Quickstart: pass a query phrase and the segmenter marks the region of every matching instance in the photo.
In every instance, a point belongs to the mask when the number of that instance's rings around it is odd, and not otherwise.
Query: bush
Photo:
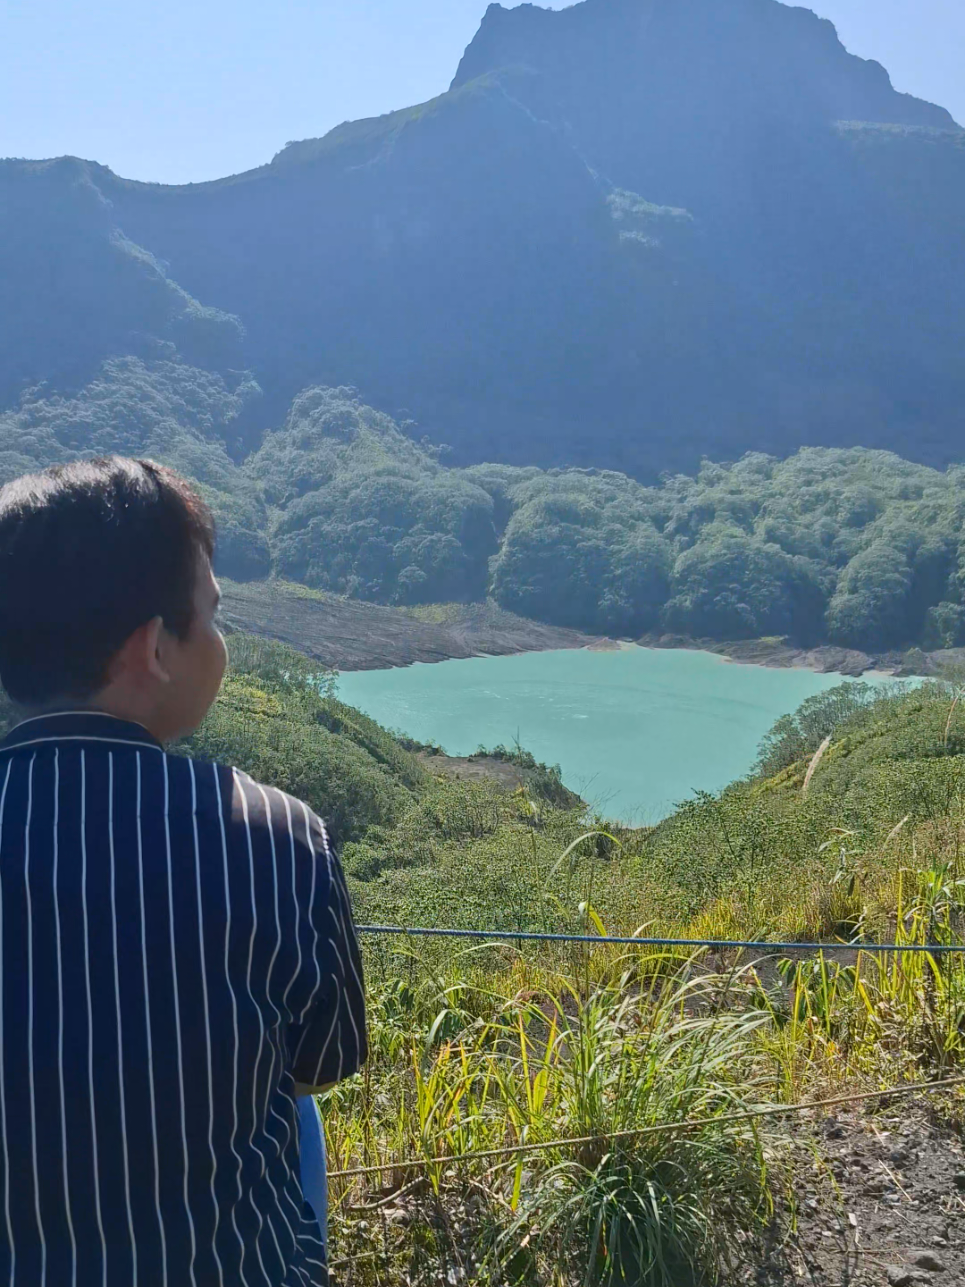
[[[790,635],[806,643],[817,634],[824,602],[817,569],[805,558],[788,555],[775,544],[766,543],[736,530],[710,531],[679,556],[673,568],[672,597],[664,608],[663,620],[668,629],[699,637],[739,639],[768,635]]]
[[[827,611],[827,626],[830,639],[847,647],[891,647],[908,640],[906,607],[912,584],[912,570],[901,552],[880,540],[854,556],[845,568]]]
[[[965,607],[960,604],[947,601],[943,601],[927,609],[922,638],[922,645],[928,649],[946,649],[962,646],[965,642]]]
[[[866,683],[848,682],[804,700],[796,712],[780,717],[762,740],[755,772],[768,778],[799,761],[814,754],[825,738],[847,722],[852,728],[880,694],[874,686]]]

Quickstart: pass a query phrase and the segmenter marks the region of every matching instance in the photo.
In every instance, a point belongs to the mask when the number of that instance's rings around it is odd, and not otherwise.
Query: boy
[[[16,1287],[222,1287],[315,1287],[328,1281],[321,1232],[299,1184],[297,1096],[355,1073],[367,1055],[361,968],[344,880],[319,819],[305,805],[234,770],[166,754],[163,744],[196,728],[218,693],[227,655],[215,619],[219,591],[211,569],[214,537],[210,512],[182,478],[151,462],[114,458],[68,465],[17,480],[0,490],[0,682],[27,715],[0,747],[0,1282]]]

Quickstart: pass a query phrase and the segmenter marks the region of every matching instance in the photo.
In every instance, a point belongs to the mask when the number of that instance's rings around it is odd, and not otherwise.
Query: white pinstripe
[[[318,945],[319,935],[314,913],[318,864],[314,859],[311,864],[312,870],[312,876],[309,903],[309,917],[313,932],[313,951],[312,958],[315,965],[316,977],[316,983],[299,1017],[299,1025],[303,1024],[309,1009],[316,997],[321,986],[322,978],[322,972],[320,963],[318,959]],[[309,852],[313,853],[314,848],[312,844],[310,832],[309,815],[307,807],[303,802],[300,802],[305,824],[306,842]]]
[[[335,938],[328,937],[327,940],[331,947],[343,976],[346,974],[344,961]],[[330,917],[334,920],[337,933],[341,934],[341,926],[337,915],[330,903],[327,910]]]
[[[336,864],[333,862],[324,826],[320,819],[316,818],[321,834],[323,851],[325,855],[329,874],[329,899],[328,910],[335,923],[337,932],[345,943],[348,939],[344,916],[341,912],[343,897]],[[338,961],[342,976],[341,986],[336,977],[336,993],[337,1045],[339,1057],[336,1080],[341,1079],[344,1066],[344,1052],[342,1044],[342,1028],[340,1013],[345,998],[345,986],[347,975],[344,962],[336,940],[328,938]],[[361,1051],[361,1042],[351,1006],[346,1004],[356,1043],[356,1050]],[[316,1082],[321,1080],[321,1069],[331,1036],[330,1032],[316,1069]],[[349,952],[350,964],[360,992],[364,993],[354,962]],[[339,905],[339,913],[332,905],[332,894]]]
[[[242,1178],[243,1162],[236,1146],[238,1127],[238,1076],[239,1038],[237,998],[232,984],[229,960],[229,951],[231,928],[231,904],[227,837],[224,822],[224,805],[217,766],[211,765],[217,801],[224,866],[224,879],[226,918],[224,964],[226,982],[231,999],[234,1042],[232,1092],[233,1125],[230,1140],[230,1148],[237,1162],[237,1199],[232,1203],[231,1212],[232,1225],[239,1241],[241,1254],[239,1270],[243,1287],[247,1287],[248,1280],[244,1271],[246,1245],[237,1224],[236,1208],[243,1195]],[[262,1272],[268,1282],[263,1263]]]
[[[248,994],[258,1019],[261,1040],[252,1083],[252,1124],[249,1146],[262,1160],[262,1174],[271,1184],[265,1154],[254,1143],[258,1120],[256,1100],[258,1076],[266,1035],[262,1012],[254,998],[251,986],[251,973],[255,940],[258,922],[257,915],[253,845],[246,794],[238,770],[233,770],[233,779],[239,795],[246,832],[249,863],[252,914],[252,927],[249,943],[249,951],[246,982]],[[253,1193],[248,1194],[259,1223],[259,1234],[254,1244],[264,1271],[259,1242],[261,1233],[266,1223],[266,1218],[255,1205]],[[267,1225],[280,1260],[285,1263],[273,1226],[267,1220]],[[276,1199],[278,1195],[271,1186]]]
[[[364,996],[364,986],[355,967],[355,959],[349,948],[349,928],[346,924],[345,916],[349,900],[349,893],[341,879],[341,871],[336,862],[332,862],[332,884],[335,891],[338,908],[337,914],[329,902],[329,908],[332,912],[332,917],[341,933],[342,941],[346,946],[346,953],[349,958],[349,964],[355,978],[355,984],[360,996]],[[349,1021],[355,1037],[355,1045],[356,1055],[362,1048],[362,1039],[359,1035],[359,1031],[355,1024],[355,1015],[347,998],[347,986],[340,999],[345,1001],[345,1007],[349,1015]],[[338,1077],[342,1072],[342,1051],[341,1040],[338,1049]],[[346,967],[342,967],[343,973]]]
[[[217,1158],[214,1147],[213,1134],[215,1107],[213,1091],[212,1054],[203,907],[201,883],[201,859],[197,812],[197,782],[194,762],[188,758],[187,763],[191,781],[192,816],[195,860],[195,879],[198,914],[198,929],[205,1031],[207,1080],[209,1101],[208,1142],[212,1163],[210,1182],[211,1197],[215,1215],[212,1243],[212,1251],[218,1267],[219,1276],[223,1277],[224,1270],[217,1248],[217,1238],[220,1221],[220,1211],[215,1188],[217,1169]]]
[[[353,1031],[357,1049],[361,1049],[360,1041],[351,1006],[347,1004],[345,982],[347,976],[340,952],[335,939],[328,939],[339,962],[342,975],[342,985],[339,989],[338,1006],[339,1014],[344,1000],[346,1004],[346,1008]],[[344,1062],[344,1056],[341,1041],[343,1029],[341,1022],[339,1022],[338,1037],[339,1059],[339,1080]],[[330,907],[330,912],[338,927],[338,918]]]
[[[358,973],[353,955],[348,945],[349,941],[348,926],[346,922],[346,913],[349,903],[347,889],[343,890],[343,886],[336,868],[334,879],[334,886],[338,898],[339,910],[337,915],[333,912],[333,916],[340,929],[342,940],[346,945],[346,951],[354,980],[360,996],[364,996],[364,985]],[[346,1005],[355,1037],[357,1051],[361,1051],[361,1038],[356,1025],[352,1005]]]
[[[338,1010],[339,1004],[337,1000],[333,1012],[332,1022],[317,1063],[315,1084],[319,1084],[317,1073],[321,1067],[332,1036],[338,1023]],[[302,1034],[292,1062],[297,1064],[302,1048],[310,1029],[306,1028]],[[339,985],[338,976],[333,973],[329,976],[334,980],[337,998],[339,994]]]
[[[347,980],[347,974],[344,962],[336,940],[329,937],[328,940],[339,963],[342,977],[342,985],[339,989],[338,1000],[338,1012],[340,1013],[345,996],[345,984]],[[336,932],[344,937],[345,931],[344,922],[329,901],[328,911],[336,926]],[[338,1079],[340,1079],[344,1063],[344,1054],[341,1041],[342,1035],[342,1025],[339,1021],[337,1045],[339,1052]],[[361,1049],[358,1032],[350,1006],[346,1004],[356,1043],[357,1049]],[[331,888],[339,897],[339,890],[337,882],[333,876]],[[352,966],[354,973],[354,962]]]
[[[82,749],[80,758],[81,772],[81,815],[80,824],[82,861],[81,868],[82,909],[83,913],[85,970],[88,1023],[88,1089],[90,1100],[92,1135],[92,1157],[96,1218],[102,1249],[102,1281],[106,1287],[107,1279],[107,1248],[102,1216],[100,1191],[96,1117],[93,1070],[93,1016],[90,963],[89,925],[87,891],[86,797],[86,754]]]
[[[26,748],[51,743],[75,742],[94,743],[106,743],[128,747],[136,747],[140,749],[150,749],[164,754],[163,748],[152,742],[133,741],[122,738],[113,738],[88,735],[55,735],[11,744],[0,749],[0,753],[11,754],[18,752]]]
[[[10,1208],[10,1170],[8,1149],[4,1146],[0,1151],[3,1155],[5,1215],[8,1239],[11,1251],[11,1282],[15,1281],[16,1273],[16,1250]],[[0,1130],[3,1140],[7,1139],[5,1096],[4,1050],[0,1045]],[[6,801],[12,766],[12,759],[8,764],[2,794],[0,798],[0,842],[2,840]],[[0,865],[0,952],[2,952],[3,932],[2,865]],[[3,1032],[3,999],[4,991],[2,975],[0,977],[0,1032]]]
[[[336,1028],[336,1039],[339,1059],[336,1074],[333,1080],[338,1081],[342,1079],[344,1064],[344,1053],[342,1043],[342,1023],[339,1021]],[[343,995],[340,989],[338,996],[337,1012],[341,1010]],[[321,1062],[316,1073],[316,1082],[321,1082]]]
[[[297,952],[296,966],[282,999],[282,1004],[287,1014],[291,1015],[288,1005],[288,998],[293,986],[301,976],[303,969],[302,936],[302,905],[298,897],[297,871],[294,829],[290,798],[286,793],[280,793],[284,807],[289,839],[291,867],[292,897],[295,913],[295,941]],[[288,1123],[284,1122],[287,1134],[286,1147],[292,1143],[292,1132]],[[293,1115],[297,1115],[297,1106],[293,1096],[285,1095],[292,1105]],[[312,861],[312,890],[314,894],[315,872],[316,863]],[[302,1213],[298,1212],[299,1225],[304,1224]],[[299,1234],[300,1241],[305,1235]],[[291,1171],[288,1167],[289,1176],[291,1179]]]
[[[176,1033],[177,1060],[181,1115],[181,1134],[184,1160],[183,1197],[190,1232],[191,1256],[188,1267],[191,1281],[196,1284],[195,1265],[197,1251],[195,1227],[189,1200],[189,1155],[187,1142],[180,1004],[177,968],[175,930],[175,912],[173,888],[173,867],[170,828],[170,787],[167,756],[162,759],[164,782],[164,824],[166,849],[170,942]]]
[[[48,722],[52,719],[75,718],[88,721],[92,718],[100,718],[110,723],[115,721],[115,717],[104,712],[99,712],[85,709],[68,708],[58,711],[49,711],[37,716],[27,717],[19,720],[14,729],[18,732],[29,724]],[[134,727],[140,728],[147,734],[147,729],[141,724],[135,721],[124,721]],[[23,742],[16,745],[24,745]]]
[[[72,1270],[71,1283],[76,1287],[77,1281],[77,1246],[72,1216],[69,1188],[64,1057],[64,983],[61,932],[60,905],[57,888],[59,871],[59,827],[60,783],[59,750],[54,751],[54,801],[52,881],[53,885],[58,983],[58,1062],[62,1135],[62,1151],[65,1210],[72,1251]]]
[[[270,1082],[266,1103],[265,1132],[275,1145],[277,1159],[283,1164],[287,1177],[282,1188],[282,1196],[291,1208],[296,1226],[300,1227],[303,1220],[303,1212],[291,1195],[292,1172],[286,1152],[293,1140],[292,1128],[278,1112],[273,1102],[275,1095],[282,1094],[292,1105],[292,1117],[296,1117],[297,1109],[294,1097],[281,1090],[280,1086]],[[286,1138],[284,1142],[279,1140],[273,1130],[269,1129],[268,1118],[270,1114],[286,1131]],[[284,1066],[284,1057],[276,1041],[272,1041],[272,1074],[276,1063]],[[299,1236],[288,1219],[283,1216],[294,1241],[298,1244]],[[283,1214],[279,1203],[279,1213]]]
[[[188,783],[178,775],[183,770],[172,767],[169,757],[162,753],[164,839],[157,835],[157,878],[166,883],[166,899],[161,895],[157,915],[168,914],[168,926],[160,918],[156,929],[169,941],[176,1045],[171,1053],[176,1060],[176,1092],[172,1084],[158,1101],[154,1043],[159,1031],[153,1024],[169,1022],[166,1004],[158,1011],[158,994],[154,992],[155,1014],[151,1013],[146,900],[154,886],[147,885],[150,872],[155,868],[154,837],[144,837],[143,805],[145,797],[154,805],[144,778],[143,749],[160,750],[153,742],[142,742],[123,737],[77,735],[41,736],[0,749],[8,753],[6,776],[0,792],[0,842],[4,837],[5,811],[10,783],[26,790],[25,852],[22,855],[28,925],[24,927],[27,954],[27,1072],[29,1080],[30,1120],[34,1190],[33,1203],[43,1257],[37,1287],[77,1287],[79,1277],[84,1287],[91,1287],[88,1276],[93,1273],[95,1282],[108,1283],[118,1271],[120,1257],[126,1261],[122,1216],[119,1230],[105,1224],[109,1211],[120,1215],[120,1194],[112,1194],[108,1202],[107,1173],[101,1175],[100,1161],[109,1162],[102,1130],[109,1124],[104,1118],[104,1103],[97,1105],[97,1095],[104,1094],[113,1082],[112,1068],[107,1083],[95,1085],[95,1068],[100,1067],[101,1059],[114,1058],[110,1035],[105,1027],[116,1021],[118,1115],[122,1150],[124,1200],[133,1262],[132,1287],[144,1276],[150,1256],[144,1247],[138,1247],[133,1211],[140,1200],[147,1197],[140,1185],[151,1185],[148,1160],[132,1153],[127,1127],[134,1125],[133,1102],[126,1102],[135,1050],[125,1051],[125,1032],[129,1042],[141,1022],[122,1012],[127,992],[121,993],[120,974],[137,970],[133,941],[128,955],[128,940],[121,930],[138,916],[131,905],[123,869],[116,864],[124,858],[118,847],[123,833],[118,828],[127,816],[121,803],[118,747],[133,752],[135,759],[139,922],[146,1045],[147,1046],[147,1088],[150,1096],[150,1141],[153,1144],[153,1196],[161,1242],[160,1264],[153,1267],[167,1287],[198,1287],[200,1235],[204,1227],[203,1255],[208,1256],[208,1218],[201,1220],[191,1203],[196,1205],[198,1181],[207,1170],[204,1153],[194,1156],[194,1148],[204,1148],[202,1132],[188,1134],[190,1110],[194,1104],[203,1116],[203,1089],[196,1083],[190,1086],[184,1065],[185,1057],[196,1059],[200,1051],[191,1054],[187,1008],[189,976],[194,970],[186,967],[194,952],[188,947],[189,957],[183,957],[185,938],[192,941],[196,932],[201,957],[201,996],[194,999],[203,1006],[209,1122],[207,1131],[207,1149],[211,1157],[210,1192],[215,1216],[210,1245],[220,1281],[227,1271],[228,1261],[237,1266],[231,1237],[238,1237],[241,1271],[238,1274],[239,1287],[264,1287],[275,1280],[267,1271],[262,1250],[271,1257],[267,1231],[283,1273],[286,1266],[293,1283],[311,1283],[316,1268],[321,1269],[323,1261],[318,1259],[322,1242],[312,1235],[296,1199],[299,1197],[293,1143],[298,1140],[288,1110],[295,1105],[291,1094],[290,1060],[286,1036],[296,1016],[291,1012],[292,998],[296,1007],[301,1007],[300,1024],[311,1012],[312,1004],[321,993],[327,1006],[328,979],[334,984],[331,1024],[322,1050],[319,1067],[327,1061],[329,1048],[336,1035],[339,1053],[339,1074],[344,1070],[347,1048],[343,1050],[350,1023],[359,1049],[364,1039],[360,1037],[346,988],[347,970],[358,975],[352,955],[348,964],[344,960],[347,913],[342,910],[342,889],[319,821],[299,801],[294,804],[286,795],[263,788],[237,773],[233,776],[240,798],[246,833],[252,913],[246,974],[247,1001],[239,980],[236,984],[233,967],[244,962],[232,957],[232,927],[237,927],[237,914],[233,908],[231,863],[236,860],[245,844],[239,828],[229,833],[218,767],[212,765],[223,859],[224,945],[223,946],[225,980],[231,1002],[233,1043],[232,1059],[232,1122],[230,1135],[231,1156],[237,1165],[236,1182],[230,1178],[234,1171],[228,1154],[215,1153],[215,1126],[228,1128],[223,1105],[217,1118],[214,1093],[214,1056],[223,1046],[215,1046],[216,1031],[227,1038],[227,1015],[218,978],[220,977],[220,962],[209,979],[207,949],[222,952],[208,939],[221,915],[219,886],[222,883],[216,867],[211,871],[207,847],[214,841],[214,820],[207,814],[211,801],[207,780],[191,761],[184,766],[190,778],[195,874],[183,876],[195,886],[184,883],[180,866],[177,881],[174,876],[174,862],[191,859],[173,848],[181,833],[173,824],[182,817],[183,792]],[[80,962],[73,962],[70,938],[63,938],[67,925],[65,906],[58,900],[67,867],[59,841],[66,801],[74,808],[73,784],[69,795],[62,795],[68,772],[74,772],[75,754],[80,754],[80,891],[82,905],[83,980],[78,982],[86,990],[87,1050],[81,1040],[68,1046],[67,985]],[[67,1093],[67,1061],[75,1052],[82,1066],[85,1064],[91,1129],[94,1209],[100,1239],[101,1274],[96,1274],[96,1252],[91,1248],[93,1264],[79,1263],[71,1198],[72,1176],[67,1160],[77,1165],[78,1154],[68,1150],[68,1136],[73,1125],[67,1121],[67,1099],[78,1092],[83,1095],[84,1072]],[[53,928],[55,930],[55,966],[57,968],[57,1068],[41,1069],[34,1039],[40,1032],[40,996],[35,996],[35,985],[46,976],[40,965],[41,923],[47,933],[43,896],[46,890],[46,860],[42,875],[36,831],[50,825],[49,820],[39,819],[40,801],[38,782],[47,782],[39,770],[51,771],[54,783],[52,842]],[[43,1138],[42,1110],[46,1114],[57,1111],[51,1101],[59,1098],[61,1159],[50,1158],[54,1171],[55,1192],[61,1188],[57,1171],[61,1169],[66,1230],[69,1233],[70,1246],[61,1246],[56,1254],[64,1254],[64,1269],[56,1284],[50,1278],[54,1274],[55,1243],[50,1229],[44,1229],[42,1221],[48,1217],[47,1206],[41,1203],[41,1163],[47,1160],[38,1154]],[[184,1158],[183,1176],[176,1174],[183,1195],[176,1202],[174,1213],[161,1207],[162,1179],[158,1113],[180,1109],[180,1140]],[[251,1086],[251,1134],[248,1142],[250,1153],[244,1151],[243,1105],[239,1101],[241,1039],[260,1037]],[[106,759],[106,834],[103,831],[104,800],[99,792],[88,802],[89,777],[96,763],[98,775],[103,761],[91,745],[61,757],[61,748],[55,745],[49,760],[40,750],[47,744],[103,744],[103,759]],[[169,1235],[173,1236],[174,1221],[179,1226],[179,1240],[184,1229],[178,1210],[183,1202],[190,1234],[190,1261],[185,1274],[181,1258],[177,1284],[169,1281]],[[10,1256],[16,1257],[10,1187],[12,1159],[1,1147]],[[110,982],[104,995],[94,987],[99,978],[101,951],[112,951],[114,1016],[110,1005]],[[311,859],[310,894],[306,903],[309,875],[302,868],[301,837],[295,838],[296,807],[302,807],[306,841]],[[98,919],[105,884],[109,888],[111,927],[109,948],[104,934],[99,938]],[[261,881],[268,879],[268,859],[270,850],[275,939],[271,940],[271,913],[259,898]],[[0,1139],[6,1136],[5,1068],[0,1057]],[[254,1182],[245,1194],[245,1171],[253,1154],[261,1163],[261,1179]],[[0,871],[0,951],[3,951],[3,893],[10,910],[9,875],[5,891]],[[318,926],[327,909],[334,920],[335,936],[327,943],[328,935]],[[330,873],[328,897],[319,885],[323,857]],[[12,775],[14,761],[9,753],[27,750],[18,775]],[[289,921],[289,892],[280,887],[290,869],[293,922]],[[181,908],[191,909],[192,895],[197,900],[198,925],[194,931],[193,911],[187,910],[182,925]],[[323,973],[323,958],[330,952],[334,958],[334,973]],[[257,800],[262,799],[267,836],[261,834],[261,817],[257,814]],[[287,825],[289,855],[284,854],[281,812]],[[256,1220],[250,1223],[241,1205],[247,1199]],[[242,1030],[242,1009],[251,1004],[251,1026],[247,1016]],[[312,1017],[315,1025],[329,1016],[326,1008]],[[167,1134],[178,1138],[178,1127],[172,1118]],[[0,1032],[3,1031],[3,990],[0,988]],[[162,947],[160,966],[162,979],[167,969]],[[65,1269],[68,1250],[71,1251],[72,1275]],[[226,1184],[225,1202],[219,1206],[218,1193]],[[350,1005],[349,1021],[340,1013],[343,1005]],[[50,1085],[43,1101],[37,1098],[43,1085]],[[310,1033],[300,1033],[299,1052]],[[43,1079],[58,1076],[58,1088]],[[150,866],[145,866],[145,843],[148,847]],[[214,1028],[220,1006],[220,1028]],[[257,833],[259,855],[253,853]],[[30,1202],[29,1188],[21,1199]],[[294,924],[294,941],[290,938],[290,926]],[[116,1144],[111,1144],[111,1157],[115,1156]],[[203,1198],[201,1208],[207,1209],[207,1198]],[[277,1155],[267,1158],[272,1146]],[[166,873],[159,869],[166,859]],[[78,1147],[72,1136],[71,1149]],[[107,871],[101,860],[108,859]],[[18,1176],[27,1166],[18,1167]],[[256,811],[249,817],[249,806]],[[243,951],[243,940],[236,944]],[[285,927],[280,913],[285,912]],[[217,1007],[212,1015],[209,1005]],[[237,1189],[237,1199],[230,1196]],[[321,827],[321,844],[317,828]]]
[[[288,1178],[282,1186],[282,1194],[292,1209],[296,1225],[300,1226],[303,1218],[301,1210],[291,1195],[292,1173],[285,1150],[293,1139],[291,1127],[279,1114],[272,1101],[279,1089],[275,1080],[276,1063],[284,1067],[285,1059],[279,1047],[280,1038],[276,1036],[270,1040],[271,1058],[263,1114],[267,1134],[275,1146],[277,1159],[283,1164]],[[274,827],[268,793],[259,783],[251,783],[261,795],[265,810],[265,820],[271,853],[276,935],[275,947],[269,963],[266,978],[266,999],[275,1013],[279,1032],[283,1019],[281,1011],[271,996],[271,982],[276,962],[282,946],[282,936],[279,911],[278,872]],[[268,1115],[274,1116],[287,1133],[283,1144],[268,1127]],[[278,1210],[288,1228],[294,1243],[298,1245],[298,1235],[283,1211],[279,1202]],[[268,1181],[278,1202],[278,1193],[269,1174]],[[296,1110],[292,1098],[293,1116]]]
[[[271,986],[274,969],[282,944],[282,939],[279,912],[277,859],[273,824],[268,796],[264,788],[259,783],[255,785],[263,800],[266,818],[266,829],[269,839],[271,853],[276,936],[275,946],[268,967],[266,978],[266,999],[274,1011],[279,1023],[282,1019],[281,1011],[271,997]]]
[[[24,835],[24,877],[26,902],[27,944],[27,986],[28,1006],[27,1049],[30,1109],[30,1123],[35,1213],[41,1249],[41,1283],[46,1283],[47,1249],[40,1208],[39,1189],[39,1164],[37,1140],[37,1110],[33,1051],[34,1018],[33,914],[30,881],[30,833],[33,803],[33,779],[36,753],[30,759],[28,774],[27,801]]]
[[[116,863],[114,829],[114,757],[111,751],[108,755],[108,848],[109,852],[112,934],[115,996],[117,1027],[119,1104],[121,1121],[125,1199],[132,1254],[133,1282],[137,1283],[137,1244],[133,1222],[127,1130],[126,1100],[124,1080],[123,1033],[119,981],[119,962],[117,924],[116,885]]]
[[[305,1276],[305,1272],[300,1265],[295,1264],[287,1267],[294,1268],[299,1275],[302,1282],[306,1281]],[[266,1218],[271,1228],[271,1213],[267,1213]],[[308,1287],[312,1287],[309,1279],[308,1281]],[[273,1227],[272,1229],[273,1236],[275,1237]],[[279,1214],[281,1213],[279,1208],[277,1208]],[[296,1240],[296,1251],[297,1249],[297,1238]]]
[[[158,1145],[151,1014],[147,959],[146,911],[144,893],[144,872],[142,818],[142,764],[139,750],[136,756],[136,801],[140,914],[147,1053],[147,1062],[151,1111],[151,1124],[154,1162],[154,1192],[161,1243],[162,1261],[162,1282],[168,1284],[167,1268],[167,1240],[160,1200],[160,1165]]]
[[[278,887],[279,877],[274,829],[269,798],[265,788],[256,783],[256,787],[262,798],[265,810],[266,825],[271,851],[276,937],[275,947],[269,963],[266,979],[266,997],[276,1016],[278,1026],[282,1023],[283,1016],[271,993],[273,973],[282,945]],[[300,1224],[302,1216],[289,1191],[292,1175],[285,1151],[292,1138],[291,1128],[278,1113],[271,1100],[276,1092],[275,1077],[276,1062],[282,1062],[281,1054],[273,1040],[271,1044],[272,1055],[265,1099],[264,1117],[266,1124],[270,1112],[285,1129],[288,1137],[284,1145],[272,1132],[266,1132],[275,1145],[278,1160],[284,1165],[288,1178],[283,1188],[283,1193],[295,1212],[296,1221]],[[289,1224],[289,1229],[297,1246],[298,1238]]]
[[[292,987],[301,974],[302,966],[301,931],[301,907],[297,894],[297,880],[294,831],[290,806],[289,797],[283,793],[282,797],[284,804],[289,835],[290,847],[292,890],[292,896],[295,913],[295,939],[297,950],[297,963],[291,979],[283,995],[282,1004],[288,1011],[288,997]]]

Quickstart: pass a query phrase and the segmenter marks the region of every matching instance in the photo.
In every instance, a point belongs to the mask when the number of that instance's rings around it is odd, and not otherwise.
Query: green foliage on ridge
[[[783,461],[757,453],[728,466],[705,462],[696,477],[668,476],[658,488],[645,488],[622,475],[578,471],[518,472],[483,465],[464,472],[494,493],[497,509],[510,514],[492,570],[491,592],[505,606],[563,624],[627,634],[655,627],[692,636],[731,640],[781,634],[806,645],[825,640],[849,646],[880,649],[917,641],[934,648],[962,643],[961,532],[965,501],[961,468],[939,472],[887,453],[859,449],[805,448]]]
[[[807,647],[822,641],[871,651],[918,645],[932,649],[965,645],[965,466],[939,471],[878,450],[806,447],[784,460],[754,452],[729,465],[705,461],[696,476],[667,476],[654,488],[612,471],[518,468],[496,464],[451,469],[442,463],[442,449],[413,441],[392,418],[365,405],[351,388],[310,388],[296,398],[283,425],[240,465],[228,451],[238,451],[237,426],[257,389],[246,374],[225,378],[175,360],[112,359],[73,397],[29,392],[17,410],[0,414],[0,481],[46,464],[109,451],[152,456],[194,477],[213,506],[220,528],[218,570],[243,581],[271,574],[315,588],[382,603],[410,605],[493,599],[502,607],[550,623],[629,638],[653,630],[722,641],[780,635]]]
[[[249,401],[260,392],[247,374],[235,375],[230,383],[220,375],[173,360],[145,360],[128,357],[107,360],[93,379],[74,396],[51,394],[41,387],[25,393],[17,409],[0,413],[0,485],[23,473],[83,457],[116,454],[152,458],[194,479],[215,512],[219,531],[219,566],[226,574],[245,579],[266,575],[270,566],[265,530],[266,512],[259,490],[242,474],[228,454],[224,440]]]
[[[330,678],[297,652],[278,643],[236,634],[229,636],[230,665],[219,697],[200,729],[181,745],[184,752],[199,758],[236,765],[260,781],[279,787],[306,802],[325,819],[338,844],[363,835],[368,828],[395,824],[427,779],[416,761],[384,729],[357,710],[343,705],[333,696]]]
[[[268,434],[262,447],[247,461],[245,474],[262,486],[267,503],[276,511],[271,528],[277,573],[314,587],[388,603],[417,603],[481,597],[485,592],[485,561],[495,545],[491,497],[482,489],[439,465],[432,451],[409,440],[391,418],[359,403],[352,390],[308,389],[294,401],[284,428]]]

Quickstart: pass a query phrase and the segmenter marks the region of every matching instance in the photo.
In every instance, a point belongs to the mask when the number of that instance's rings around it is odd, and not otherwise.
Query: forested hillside
[[[352,384],[367,402],[453,446],[452,462],[614,468],[652,484],[664,469],[694,473],[702,456],[731,460],[752,449],[784,456],[802,445],[886,447],[941,467],[960,455],[965,388],[960,356],[965,335],[965,135],[944,110],[894,91],[883,68],[844,51],[830,23],[774,0],[588,0],[561,11],[491,5],[448,93],[427,103],[286,147],[271,163],[241,176],[178,188],[124,181],[99,164],[73,159],[0,162],[0,407],[15,408],[21,396],[74,395],[112,359],[183,363],[234,385],[247,369],[263,393],[234,417],[232,435],[254,450],[303,388]]]
[[[197,480],[219,519],[218,570],[241,581],[273,575],[357,599],[403,606],[487,598],[522,616],[596,633],[635,637],[654,629],[725,641],[779,635],[808,646],[825,641],[872,651],[918,644],[931,648],[965,645],[965,466],[936,470],[879,450],[806,448],[783,460],[755,452],[730,465],[705,461],[696,475],[668,475],[653,488],[613,471],[536,469],[493,464],[453,469],[439,449],[412,440],[391,418],[367,406],[350,389],[312,388],[297,396],[282,424],[240,463],[226,449],[258,388],[176,363],[129,358],[111,361],[74,398],[36,395],[0,417],[0,482],[37,466],[99,451],[154,455]]]

